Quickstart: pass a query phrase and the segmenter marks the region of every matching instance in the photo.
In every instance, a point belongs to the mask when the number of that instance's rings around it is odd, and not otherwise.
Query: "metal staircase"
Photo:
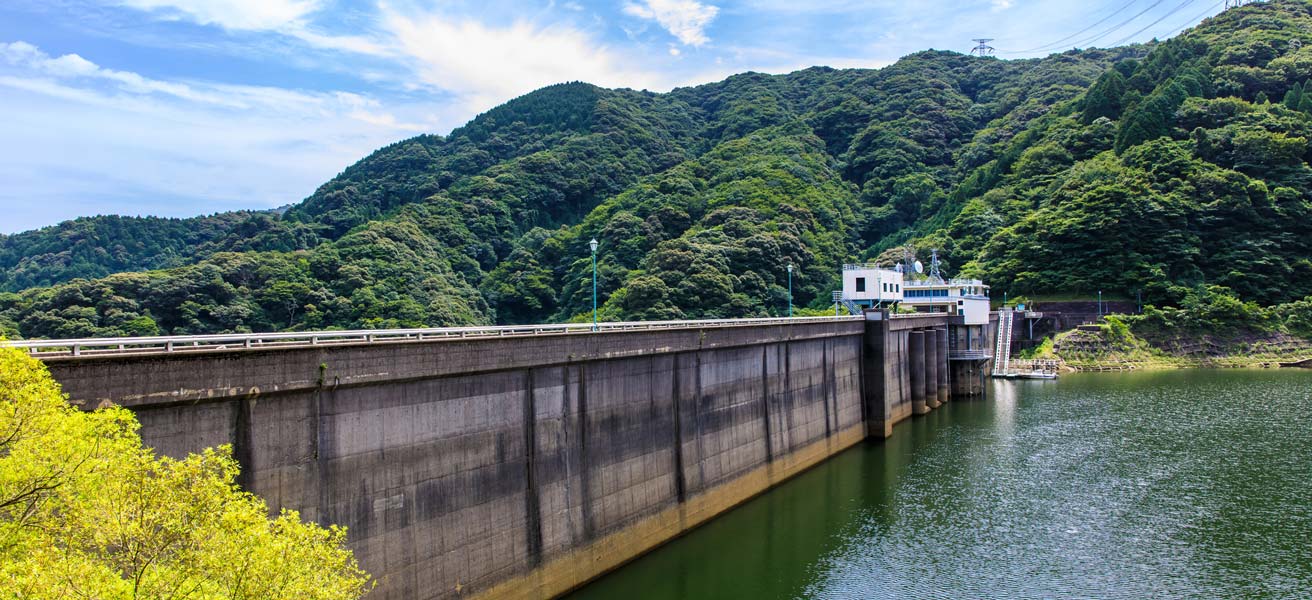
[[[994,361],[992,375],[997,376],[1004,375],[1009,370],[1010,353],[1014,311],[1009,309],[1001,309],[999,315],[998,328],[995,343]]]
[[[839,306],[843,307],[851,315],[859,315],[863,314],[863,307],[857,304],[853,301],[844,297],[842,291],[834,291],[832,296],[836,312],[837,313]]]

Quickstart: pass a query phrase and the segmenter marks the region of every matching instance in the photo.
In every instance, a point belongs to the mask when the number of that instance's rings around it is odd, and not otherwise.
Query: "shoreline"
[[[1022,355],[1017,359],[1042,359],[1058,361],[1058,369],[1064,372],[1108,372],[1202,368],[1244,368],[1261,369],[1284,368],[1312,368],[1312,342],[1284,335],[1266,340],[1251,339],[1218,344],[1206,337],[1190,340],[1190,344],[1182,344],[1180,339],[1172,340],[1167,344],[1177,349],[1209,347],[1214,352],[1174,352],[1123,329],[1118,331],[1104,325],[1100,330],[1076,329],[1060,333],[1047,341],[1028,356]],[[1281,366],[1285,364],[1302,362],[1303,366]]]
[[[1312,367],[1282,366],[1281,363],[1294,362],[1288,359],[1309,358],[1307,357],[1283,357],[1276,359],[1223,358],[1202,360],[1196,359],[1185,359],[1177,362],[1171,361],[1116,362],[1082,361],[1073,364],[1063,360],[1061,367],[1063,372],[1112,372],[1197,369],[1307,369]]]

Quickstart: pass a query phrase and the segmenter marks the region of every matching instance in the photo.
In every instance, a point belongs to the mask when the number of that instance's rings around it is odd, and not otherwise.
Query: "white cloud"
[[[18,86],[17,81],[29,80],[32,74],[58,80],[87,80],[108,84],[109,90],[96,90],[111,98],[115,92],[122,94],[167,96],[192,103],[210,105],[217,108],[245,110],[309,111],[318,114],[358,115],[362,120],[375,124],[392,123],[395,129],[422,129],[422,126],[401,123],[392,118],[372,112],[379,109],[379,103],[356,94],[343,92],[313,93],[263,86],[252,86],[199,82],[164,81],[145,77],[137,73],[104,68],[76,54],[68,54],[53,58],[34,46],[22,41],[10,43],[0,42],[0,56],[11,65],[18,67],[30,77],[8,77],[11,86]],[[90,84],[84,81],[82,85],[74,85],[68,89],[87,88]]]
[[[651,88],[668,87],[670,82],[634,66],[637,57],[619,56],[586,31],[566,24],[542,24],[524,19],[498,27],[467,16],[455,16],[445,11],[423,9],[402,0],[395,6],[384,1],[377,4],[377,18],[358,35],[331,35],[315,30],[309,20],[324,0],[274,0],[266,7],[263,0],[221,0],[212,3],[201,0],[114,0],[139,9],[231,29],[267,30],[299,40],[313,47],[389,59],[413,74],[412,80],[394,82],[411,91],[426,87],[453,94],[469,116],[543,86],[577,79],[604,86]],[[582,8],[577,3],[567,2],[562,6],[570,11]],[[654,0],[665,16],[664,0]],[[706,7],[713,17],[715,7]]]
[[[315,48],[343,51],[374,56],[390,56],[392,51],[384,44],[363,35],[330,35],[313,30],[307,22],[323,7],[324,0],[108,0],[122,6],[148,12],[164,20],[184,20],[204,25],[214,25],[228,30],[269,31],[296,38]]]
[[[1014,4],[1014,0],[991,0],[991,10],[994,12],[999,12],[1011,8]]]
[[[291,24],[280,31],[285,34],[291,36],[317,48],[336,50],[374,56],[393,56],[395,51],[384,42],[363,36],[347,35],[327,35],[313,31],[301,24]]]
[[[641,0],[637,2],[630,2],[625,4],[623,9],[625,13],[639,18],[654,21],[685,45],[701,46],[710,41],[704,32],[719,12],[718,7],[701,3],[695,0]]]
[[[485,110],[508,99],[547,85],[576,80],[612,87],[656,88],[664,84],[662,78],[634,66],[637,62],[618,55],[583,31],[565,26],[542,26],[526,21],[518,21],[503,27],[494,27],[472,19],[435,13],[403,13],[383,6],[383,29],[392,36],[397,50],[407,57],[418,76],[425,84],[455,93],[474,111]]]
[[[29,43],[0,43],[0,93],[7,107],[0,119],[7,143],[0,146],[0,179],[9,183],[0,190],[0,233],[26,229],[83,214],[115,213],[183,216],[237,208],[265,208],[300,200],[340,170],[375,149],[414,133],[456,124],[466,116],[463,109],[434,115],[430,103],[387,105],[372,97],[348,92],[320,92],[197,81],[161,80],[102,67],[73,53],[53,58]]]
[[[137,94],[161,93],[192,101],[226,105],[233,105],[232,100],[221,96],[199,92],[185,84],[165,82],[149,79],[134,73],[102,68],[76,54],[67,54],[54,59],[34,46],[25,42],[19,41],[11,43],[0,42],[0,54],[9,64],[40,74],[57,78],[88,78],[114,83],[121,91]]]
[[[117,0],[121,5],[142,10],[155,12],[166,18],[184,19],[205,25],[214,25],[228,29],[261,30],[273,30],[285,27],[301,20],[321,8],[321,0]]]

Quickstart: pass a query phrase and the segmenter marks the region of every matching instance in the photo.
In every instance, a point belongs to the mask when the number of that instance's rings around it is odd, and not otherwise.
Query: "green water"
[[[578,591],[573,599],[794,598],[1009,598],[1312,597],[1312,371],[1191,371],[1069,375],[1056,382],[993,382],[987,400],[951,403],[936,412],[898,425],[891,439],[855,448]]]

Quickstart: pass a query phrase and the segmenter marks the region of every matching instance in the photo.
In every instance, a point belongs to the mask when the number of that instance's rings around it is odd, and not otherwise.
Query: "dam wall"
[[[549,598],[568,592],[868,437],[887,437],[895,423],[942,401],[950,371],[935,332],[945,327],[946,316],[893,317],[870,311],[862,319],[800,320],[788,324],[691,326],[687,328],[437,340],[45,358],[45,362],[72,400],[90,409],[109,401],[132,409],[140,420],[145,443],[174,457],[227,443],[242,466],[240,483],[271,506],[299,510],[303,518],[348,527],[348,544],[379,585],[369,598]]]

